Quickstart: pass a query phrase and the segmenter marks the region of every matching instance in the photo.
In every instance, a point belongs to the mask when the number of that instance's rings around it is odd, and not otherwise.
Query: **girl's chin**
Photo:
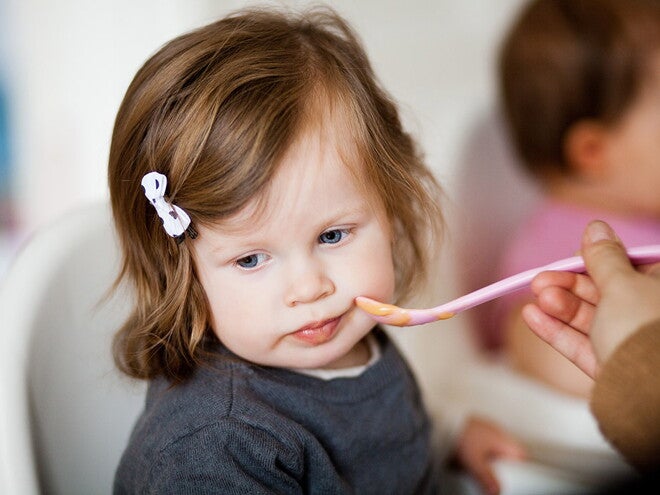
[[[339,369],[365,365],[370,360],[370,352],[367,344],[364,339],[361,339],[346,352],[342,353],[333,359],[318,367],[325,369]]]
[[[292,357],[286,360],[292,364],[282,366],[294,369],[341,369],[366,364],[369,358],[369,353],[366,344],[359,342],[347,350],[337,345],[332,345],[330,343],[301,351],[297,351],[298,357],[290,356]],[[366,353],[366,361],[361,357]],[[361,349],[364,345],[364,350]]]

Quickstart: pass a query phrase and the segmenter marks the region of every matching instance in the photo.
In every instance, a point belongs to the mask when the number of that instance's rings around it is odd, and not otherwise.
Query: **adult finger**
[[[522,307],[522,317],[529,327],[537,336],[550,345],[572,362],[586,374],[592,378],[596,375],[598,368],[597,360],[588,336],[557,319],[547,314],[535,304],[531,303]]]
[[[592,324],[595,314],[596,309],[595,305],[586,301],[568,290],[554,286],[550,286],[542,291],[537,297],[537,304],[545,313],[565,323],[569,326],[583,333],[587,334]]]
[[[533,293],[537,297],[546,289],[554,286],[568,290],[581,299],[593,305],[598,303],[599,299],[599,292],[592,280],[586,275],[569,272],[555,271],[546,271],[539,274],[532,280],[531,287]]]
[[[582,242],[582,254],[589,274],[596,286],[602,290],[608,286],[614,278],[630,273],[633,269],[623,245],[609,225],[601,221],[593,221],[586,227]]]

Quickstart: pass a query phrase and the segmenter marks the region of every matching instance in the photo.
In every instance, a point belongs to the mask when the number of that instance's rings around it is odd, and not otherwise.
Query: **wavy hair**
[[[155,169],[168,177],[168,198],[188,213],[194,223],[210,224],[239,212],[256,195],[264,191],[278,168],[282,157],[306,124],[310,107],[317,108],[319,94],[342,109],[348,120],[365,184],[384,207],[394,231],[394,258],[398,297],[406,297],[422,281],[431,246],[443,227],[439,204],[440,188],[420,156],[411,137],[402,128],[396,106],[377,81],[363,48],[350,27],[334,11],[319,8],[297,13],[269,10],[243,10],[168,42],[143,65],[128,88],[117,115],[112,138],[108,173],[113,214],[124,257],[117,284],[126,279],[135,288],[136,306],[116,335],[114,350],[116,364],[130,376],[149,379],[161,375],[176,383],[187,379],[201,361],[208,342],[214,338],[209,328],[210,315],[204,291],[196,275],[189,237],[179,245],[163,232],[161,222],[144,196],[140,183],[144,174]]]

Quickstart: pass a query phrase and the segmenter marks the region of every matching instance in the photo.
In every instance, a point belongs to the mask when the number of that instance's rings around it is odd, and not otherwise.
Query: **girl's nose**
[[[316,262],[309,262],[298,266],[290,274],[289,285],[285,297],[287,306],[295,306],[301,304],[314,302],[335,292],[335,287],[332,281],[320,263]]]

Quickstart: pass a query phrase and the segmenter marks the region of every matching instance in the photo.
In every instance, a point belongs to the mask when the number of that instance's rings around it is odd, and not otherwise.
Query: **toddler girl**
[[[439,188],[401,124],[394,104],[377,83],[363,49],[345,22],[329,10],[316,10],[299,15],[253,10],[239,12],[166,43],[136,74],[117,115],[108,167],[112,207],[123,251],[121,278],[130,281],[136,292],[136,307],[116,337],[115,356],[119,367],[129,375],[151,381],[144,410],[135,427],[116,474],[114,493],[435,493],[439,488],[439,464],[431,442],[431,425],[412,374],[393,343],[353,301],[362,294],[383,301],[398,301],[418,285],[428,260],[428,246],[440,233]],[[507,448],[515,453],[516,445],[488,423],[470,421],[460,442],[459,458],[485,482],[495,486],[484,466],[485,459]]]

